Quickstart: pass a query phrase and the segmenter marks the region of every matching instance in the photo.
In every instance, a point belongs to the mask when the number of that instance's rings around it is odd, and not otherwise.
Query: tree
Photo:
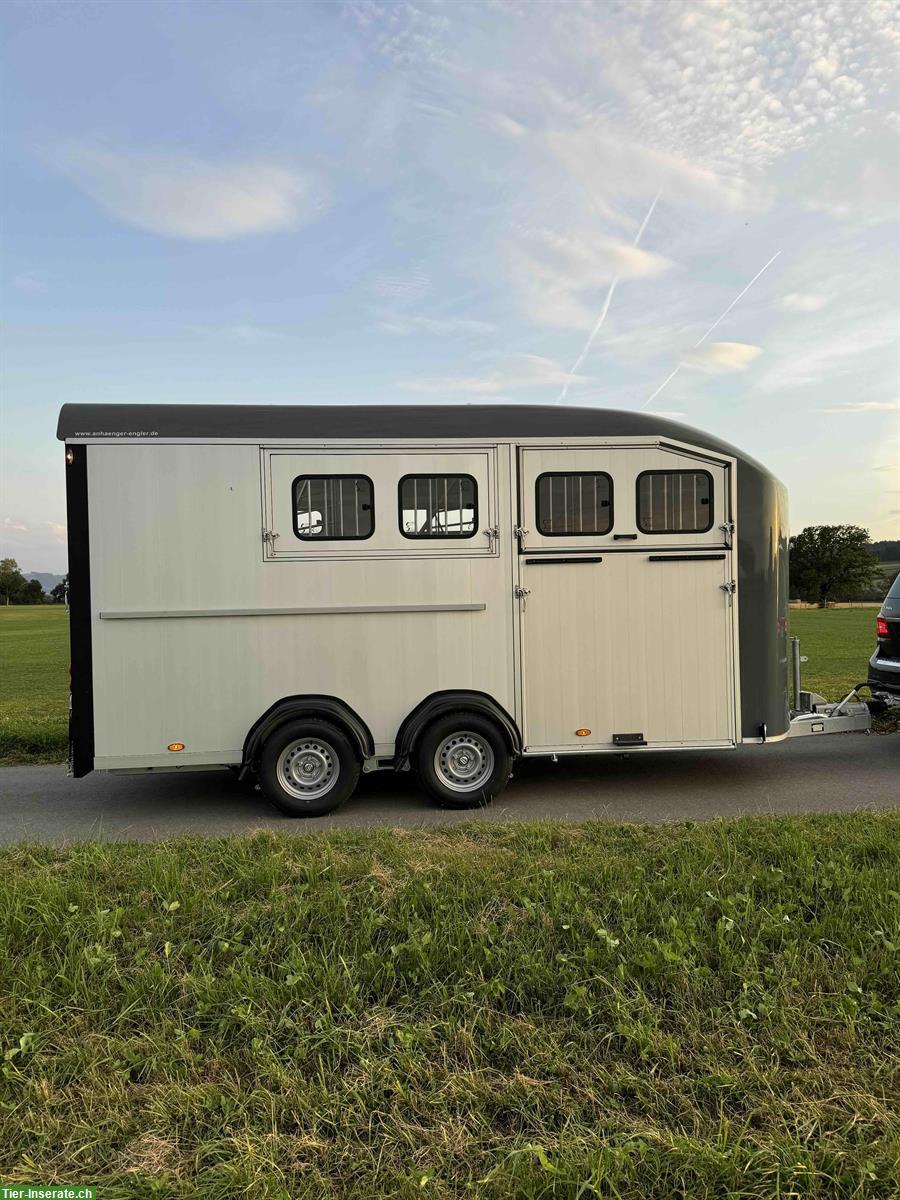
[[[53,603],[65,603],[67,599],[68,585],[68,575],[66,574],[60,582],[54,586],[50,593],[50,597]]]
[[[790,540],[790,572],[791,594],[799,594],[802,599],[827,607],[828,600],[841,599],[873,585],[877,567],[877,560],[871,549],[868,530],[852,525],[806,527]]]
[[[25,587],[19,602],[23,604],[41,604],[45,602],[46,597],[43,586],[39,580],[34,579],[30,579],[26,581]]]
[[[20,571],[16,560],[10,558],[0,559],[0,604],[21,603],[26,586],[26,580]]]

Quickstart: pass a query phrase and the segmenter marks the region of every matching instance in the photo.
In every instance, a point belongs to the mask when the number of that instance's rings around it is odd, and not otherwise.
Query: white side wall
[[[481,531],[473,542],[473,554],[414,556],[418,544],[409,542],[410,557],[364,557],[368,543],[348,543],[347,558],[264,561],[260,447],[255,445],[108,444],[88,446],[88,466],[96,764],[99,768],[239,762],[245,736],[257,718],[279,698],[300,693],[335,694],[351,705],[370,726],[379,753],[390,754],[400,721],[425,696],[439,689],[469,688],[487,692],[512,713],[514,702],[511,545],[504,538],[489,557]],[[482,611],[120,619],[100,618],[105,613],[412,604],[480,604]],[[510,453],[505,446],[493,455],[490,520],[510,529]],[[397,488],[376,487],[376,529],[393,529],[397,519]],[[410,469],[410,447],[405,445],[397,476]],[[165,749],[172,741],[184,742],[186,750],[176,756]],[[427,471],[429,450],[422,448],[414,456]],[[487,526],[488,509],[483,505],[479,525]]]

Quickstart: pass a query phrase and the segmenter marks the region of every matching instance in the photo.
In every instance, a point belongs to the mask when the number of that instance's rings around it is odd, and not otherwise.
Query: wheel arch
[[[245,739],[239,777],[243,779],[258,767],[259,757],[265,740],[281,727],[299,718],[312,718],[328,720],[344,732],[358,750],[361,762],[374,756],[374,740],[367,724],[347,703],[334,696],[310,694],[285,697],[277,701],[255,722]]]
[[[521,734],[513,718],[499,703],[486,693],[472,690],[446,690],[433,693],[421,701],[404,719],[397,734],[395,750],[395,768],[401,770],[409,769],[411,753],[420,734],[435,719],[448,713],[463,710],[474,712],[489,717],[497,724],[504,736],[513,756],[521,755],[523,744]]]

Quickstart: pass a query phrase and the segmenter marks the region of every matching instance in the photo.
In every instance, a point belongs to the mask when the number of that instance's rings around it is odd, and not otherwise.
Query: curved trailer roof
[[[633,435],[666,437],[732,456],[760,470],[764,468],[732,445],[703,431],[649,413],[599,408],[540,405],[289,405],[147,405],[65,404],[60,411],[57,433],[59,440],[192,439],[300,439],[469,438],[600,437]]]

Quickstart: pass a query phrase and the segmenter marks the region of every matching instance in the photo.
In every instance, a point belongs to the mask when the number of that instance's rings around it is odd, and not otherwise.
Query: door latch
[[[489,550],[493,550],[495,541],[499,539],[500,531],[498,525],[494,525],[487,528],[483,531],[489,542]]]
[[[730,580],[718,586],[729,595],[734,595],[736,592],[737,585],[735,580]]]
[[[514,536],[518,539],[520,543],[524,543],[525,539],[530,531],[523,527],[518,525],[514,527],[513,532]]]
[[[522,608],[524,613],[526,606],[527,598],[531,593],[531,589],[517,584],[514,588],[514,597],[522,602]]]
[[[265,547],[273,553],[275,552],[275,542],[280,535],[276,532],[265,529],[262,530],[262,537]]]
[[[723,532],[725,546],[730,549],[732,545],[732,538],[735,528],[735,523],[732,521],[727,521],[719,525],[720,530]]]

